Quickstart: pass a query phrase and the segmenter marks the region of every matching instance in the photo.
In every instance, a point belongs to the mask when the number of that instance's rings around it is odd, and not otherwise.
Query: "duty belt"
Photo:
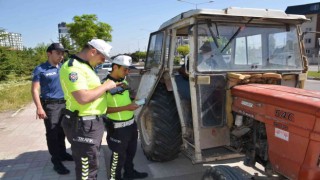
[[[41,99],[41,102],[45,104],[61,104],[67,102],[63,99]]]
[[[113,121],[114,128],[121,128],[129,126],[133,124],[134,122],[134,118],[131,118],[133,119],[123,122],[117,122]]]

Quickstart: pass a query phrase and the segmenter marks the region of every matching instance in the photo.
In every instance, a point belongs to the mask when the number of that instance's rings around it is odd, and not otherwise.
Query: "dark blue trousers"
[[[43,120],[45,121],[44,122],[46,130],[46,138],[47,142],[48,150],[52,157],[51,160],[53,164],[57,163],[57,162],[61,161],[61,157],[65,155],[66,153],[65,139],[65,135],[63,129],[61,125],[62,117],[62,111],[65,107],[65,103],[43,103],[42,105],[46,114],[48,118]]]

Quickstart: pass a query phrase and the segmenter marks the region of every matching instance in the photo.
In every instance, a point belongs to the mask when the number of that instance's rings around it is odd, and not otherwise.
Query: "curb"
[[[307,77],[307,80],[320,80],[320,78],[316,77]]]

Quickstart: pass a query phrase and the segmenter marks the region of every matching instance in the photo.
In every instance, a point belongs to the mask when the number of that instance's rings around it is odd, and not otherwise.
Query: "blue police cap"
[[[61,43],[53,43],[47,48],[47,52],[51,52],[52,50],[56,50],[65,52],[66,51]]]

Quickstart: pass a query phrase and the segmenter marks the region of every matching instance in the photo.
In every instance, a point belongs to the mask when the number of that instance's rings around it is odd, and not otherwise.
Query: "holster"
[[[104,123],[106,129],[108,134],[110,135],[113,134],[114,130],[113,123],[110,119],[105,116],[103,119]]]
[[[73,126],[77,132],[78,129],[79,117],[79,112],[80,111],[76,110],[73,112],[67,109],[63,109],[62,111],[62,115],[63,114],[72,121]]]

